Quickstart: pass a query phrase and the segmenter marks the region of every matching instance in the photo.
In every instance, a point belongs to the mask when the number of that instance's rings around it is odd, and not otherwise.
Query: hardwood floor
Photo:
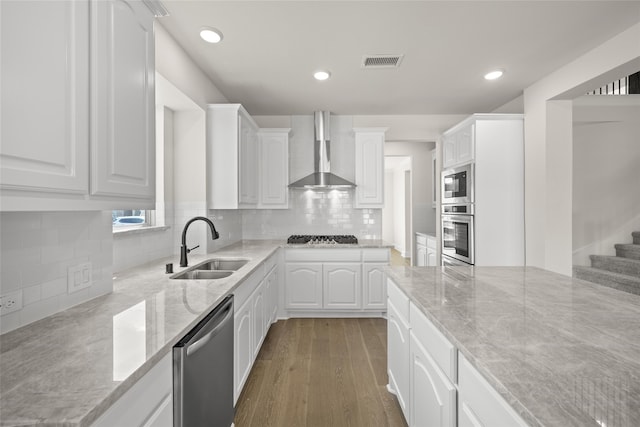
[[[406,426],[396,398],[386,390],[387,379],[386,364],[386,319],[294,319],[282,320],[272,325],[236,406],[235,427],[259,426],[332,427],[350,426],[359,427]]]
[[[411,259],[402,257],[400,252],[396,249],[392,248],[390,252],[390,265],[395,266],[410,266],[411,264]]]

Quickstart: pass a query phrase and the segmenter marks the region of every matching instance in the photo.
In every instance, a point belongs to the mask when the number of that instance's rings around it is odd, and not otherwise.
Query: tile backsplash
[[[293,234],[352,234],[359,238],[380,239],[382,230],[381,225],[381,209],[354,209],[354,190],[335,190],[325,191],[303,190],[289,190],[289,210],[244,210],[242,218],[242,234],[244,239],[281,239]]]
[[[0,214],[0,296],[17,291],[22,295],[23,309],[0,316],[0,333],[4,333],[40,319],[100,295],[112,292],[112,276],[113,260],[111,211],[102,212],[6,212]],[[67,276],[69,268],[87,262],[91,263],[92,285],[68,294]]]

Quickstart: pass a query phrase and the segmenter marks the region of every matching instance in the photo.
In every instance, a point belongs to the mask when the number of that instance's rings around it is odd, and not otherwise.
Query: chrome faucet
[[[216,230],[214,225],[212,221],[205,217],[199,216],[191,219],[185,224],[182,234],[181,244],[180,259],[180,267],[187,267],[188,263],[187,254],[193,250],[199,247],[199,245],[189,249],[186,244],[186,236],[187,230],[190,224],[197,220],[202,220],[208,224],[212,235],[212,239],[214,240],[219,238],[219,234]]]

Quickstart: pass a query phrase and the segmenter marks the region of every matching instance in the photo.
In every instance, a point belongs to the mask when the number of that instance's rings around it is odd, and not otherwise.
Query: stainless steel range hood
[[[355,184],[330,172],[330,112],[326,111],[316,111],[314,114],[314,126],[315,130],[314,147],[314,173],[310,174],[299,180],[289,185],[290,188],[309,189],[355,188]]]

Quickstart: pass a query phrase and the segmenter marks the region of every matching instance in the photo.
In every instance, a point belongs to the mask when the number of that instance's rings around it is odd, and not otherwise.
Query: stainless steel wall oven
[[[442,248],[443,262],[446,261],[445,257],[449,257],[469,264],[474,264],[474,218],[472,214],[442,213]],[[472,206],[468,206],[469,213],[472,213]]]

